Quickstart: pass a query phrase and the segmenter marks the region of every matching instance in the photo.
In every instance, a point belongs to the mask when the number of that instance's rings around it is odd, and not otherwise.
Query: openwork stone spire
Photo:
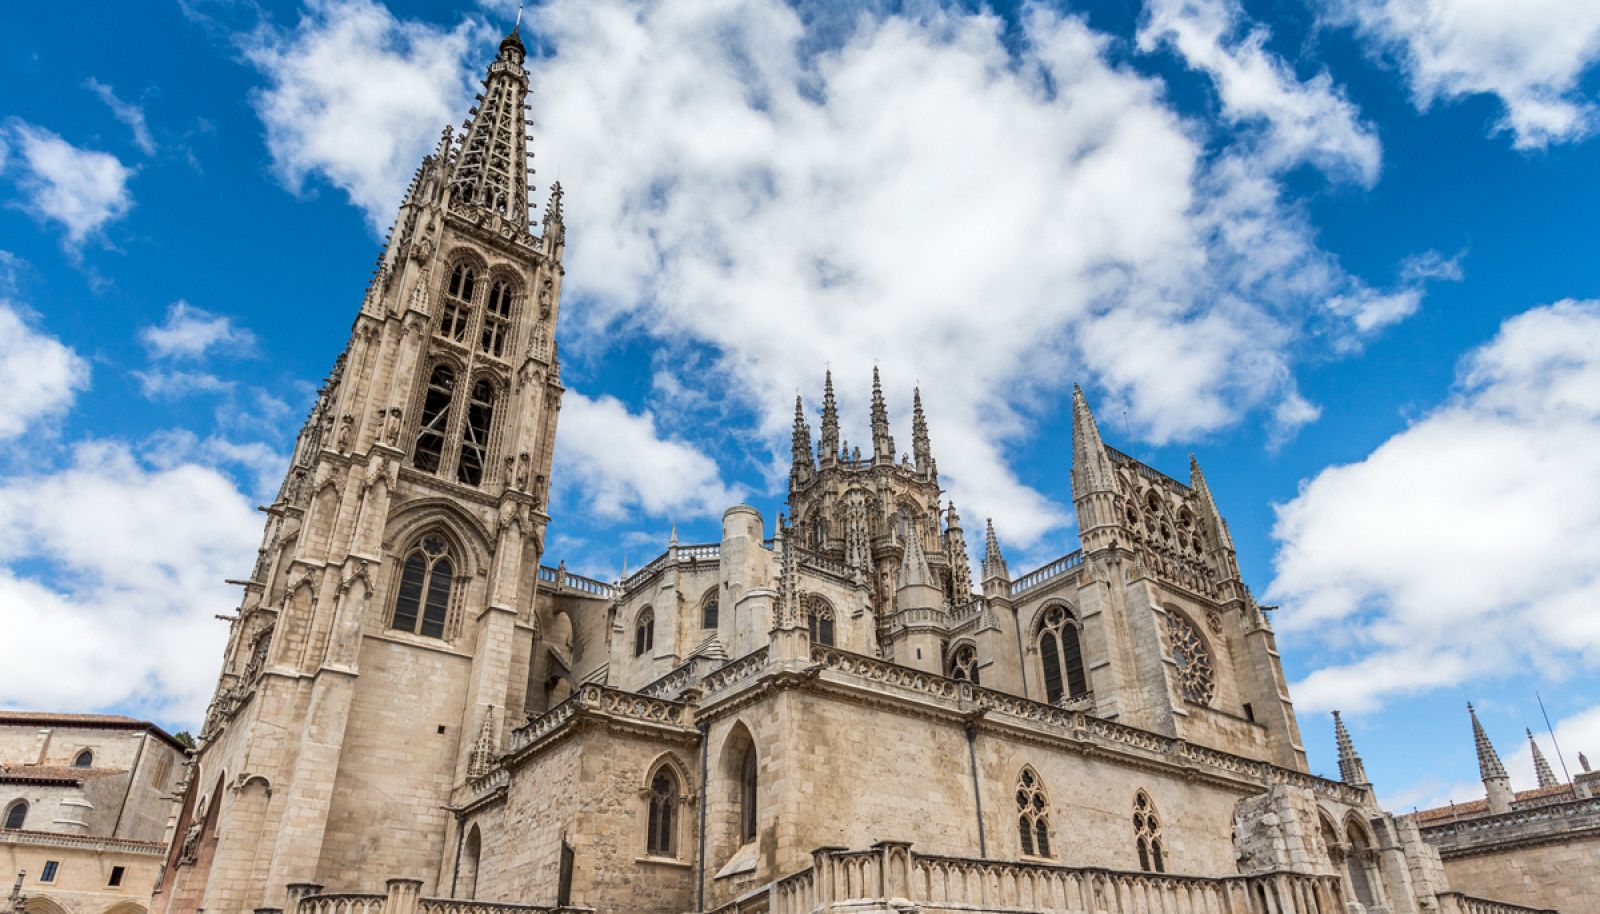
[[[1365,786],[1370,784],[1361,759],[1354,749],[1353,742],[1343,722],[1339,711],[1335,710],[1332,714],[1334,723],[1340,773],[1342,781],[1348,784]]]
[[[811,430],[805,419],[802,397],[797,394],[795,404],[795,413],[792,434],[792,456],[791,485],[803,484],[811,480],[815,474],[815,466],[813,462],[811,444]]]
[[[825,373],[825,385],[822,409],[821,429],[818,444],[818,456],[821,461],[830,463],[836,460],[840,449],[839,422],[836,402],[830,370]]]
[[[1542,752],[1530,729],[1525,730],[1529,741],[1536,774],[1538,788],[1558,787],[1560,783]]]
[[[879,372],[876,365],[873,370],[873,383],[871,403],[871,425],[873,440],[873,452],[874,462],[884,461],[893,462],[895,458],[895,444],[890,432],[887,410],[881,387]]]
[[[997,537],[993,526],[992,519],[986,519],[985,554],[982,567],[982,573],[985,584],[992,580],[1009,582],[1009,570],[1001,552]]]
[[[913,456],[915,467],[919,472],[936,473],[927,424],[920,396],[920,387],[915,387],[913,395]]]
[[[525,107],[529,84],[528,75],[522,65],[526,54],[518,25],[501,41],[497,57],[489,67],[483,90],[464,127],[464,137],[451,183],[452,208],[465,209],[474,207],[488,210],[523,228],[528,225],[528,142]],[[559,196],[552,202],[559,214]]]

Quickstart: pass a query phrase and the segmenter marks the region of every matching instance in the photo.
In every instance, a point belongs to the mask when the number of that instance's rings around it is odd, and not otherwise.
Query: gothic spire
[[[921,543],[921,536],[914,528],[906,532],[903,557],[897,587],[901,589],[912,587],[934,587],[934,579]]]
[[[810,480],[814,473],[815,467],[812,456],[810,427],[805,420],[802,397],[797,394],[795,402],[795,413],[792,434],[792,456],[791,485],[802,484]]]
[[[1485,786],[1489,808],[1492,814],[1502,814],[1510,811],[1514,796],[1507,773],[1475,712],[1470,702],[1468,708],[1473,730],[1474,739],[1481,777]]]
[[[946,555],[951,571],[951,599],[957,604],[963,604],[971,600],[971,585],[970,562],[959,515],[953,501],[949,504],[946,522]]]
[[[1538,788],[1545,788],[1560,786],[1560,781],[1556,778],[1550,765],[1544,756],[1530,729],[1526,730],[1529,741],[1536,773]]]
[[[896,450],[890,431],[886,405],[882,391],[878,368],[874,365],[871,405],[871,427],[873,439],[873,452],[874,462],[886,461],[892,463],[895,459]]]
[[[985,544],[985,554],[982,566],[982,572],[986,595],[988,591],[988,583],[992,580],[998,580],[1004,582],[1009,582],[1009,570],[1001,552],[997,537],[993,526],[992,519],[987,519],[986,523]]]
[[[470,110],[451,183],[452,204],[454,208],[490,210],[520,227],[528,226],[528,194],[529,188],[528,141],[525,107],[529,83],[527,71],[522,67],[526,52],[517,26],[501,41],[496,59],[490,64],[477,105]]]
[[[825,382],[820,435],[818,443],[818,455],[821,462],[831,463],[837,459],[840,448],[839,428],[837,407],[830,370],[825,372]]]
[[[932,454],[927,424],[920,396],[920,387],[914,387],[913,398],[913,455],[915,467],[919,472],[936,473],[935,463]]]
[[[1215,531],[1219,545],[1226,549],[1233,550],[1234,546],[1229,530],[1215,502],[1195,456],[1190,454],[1190,487],[1197,495],[1202,507],[1209,514],[1208,518]]]
[[[1071,479],[1075,496],[1080,496],[1091,491],[1104,490],[1112,487],[1114,477],[1111,464],[1095,419],[1080,386],[1074,384],[1073,401],[1073,460]]]
[[[1334,724],[1340,774],[1342,782],[1353,785],[1370,785],[1363,762],[1355,750],[1350,736],[1344,725],[1339,711],[1335,710],[1332,713]]]

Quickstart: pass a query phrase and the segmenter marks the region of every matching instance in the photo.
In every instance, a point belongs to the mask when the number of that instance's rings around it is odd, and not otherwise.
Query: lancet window
[[[1040,624],[1037,642],[1042,667],[1047,701],[1054,704],[1066,697],[1075,697],[1089,692],[1082,654],[1079,624],[1069,609],[1063,606],[1051,606],[1045,612]]]
[[[1132,819],[1135,832],[1137,850],[1141,871],[1161,873],[1165,871],[1165,859],[1164,846],[1161,834],[1161,820],[1154,804],[1146,792],[1141,790],[1136,794]]]
[[[705,598],[702,604],[702,629],[716,629],[719,625],[719,597],[716,589],[712,588]]]
[[[439,364],[431,372],[424,397],[421,413],[421,420],[413,456],[413,463],[416,468],[428,472],[437,472],[443,462],[452,402],[455,388],[455,371],[450,365]]]
[[[29,809],[28,801],[17,799],[7,808],[4,823],[4,829],[20,829],[24,827]]]
[[[833,609],[825,599],[813,596],[807,600],[805,605],[806,621],[810,636],[810,640],[814,643],[826,646],[835,646],[835,617]]]
[[[1028,856],[1050,857],[1051,853],[1049,822],[1049,800],[1041,780],[1031,768],[1025,767],[1020,773],[1016,789],[1016,798],[1018,810],[1018,829],[1022,854]]]
[[[755,748],[753,744],[747,747],[741,761],[740,774],[740,833],[741,843],[746,843],[755,839],[757,831],[758,768]]]
[[[1210,653],[1203,638],[1193,624],[1184,616],[1172,609],[1166,613],[1169,647],[1176,669],[1180,691],[1186,700],[1207,705],[1215,695],[1215,677]]]
[[[510,333],[513,298],[513,288],[510,282],[503,280],[497,280],[492,284],[487,299],[480,341],[480,350],[497,358],[504,355]]]
[[[490,434],[495,406],[495,390],[493,384],[485,379],[480,379],[473,386],[462,433],[462,442],[456,475],[460,482],[475,486],[482,484],[489,451]]]
[[[647,853],[652,856],[663,857],[675,857],[677,853],[676,841],[677,817],[680,789],[677,777],[669,765],[663,763],[657,769],[650,782],[648,797],[647,833]]]
[[[442,302],[438,336],[458,342],[465,342],[470,321],[476,284],[476,273],[473,267],[458,263],[452,270]]]
[[[635,623],[634,636],[634,656],[638,657],[653,649],[653,638],[654,622],[653,611],[647,606],[639,615]]]
[[[950,654],[947,673],[949,678],[979,684],[978,662],[974,645],[970,643],[965,643],[960,645]]]
[[[435,533],[423,537],[407,555],[402,565],[391,628],[434,638],[444,638],[454,578],[454,568],[447,542]]]

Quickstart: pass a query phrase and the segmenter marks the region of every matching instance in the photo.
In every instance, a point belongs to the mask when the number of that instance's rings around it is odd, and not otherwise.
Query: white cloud
[[[127,102],[118,97],[111,86],[90,77],[84,85],[105,103],[111,110],[115,118],[129,128],[136,146],[147,156],[155,154],[156,148],[142,109],[133,103]]]
[[[1335,22],[1354,25],[1366,38],[1399,60],[1419,107],[1425,108],[1439,100],[1452,100],[1483,93],[1497,95],[1506,111],[1498,127],[1513,132],[1517,147],[1536,148],[1552,143],[1579,139],[1593,132],[1597,123],[1596,105],[1582,92],[1581,79],[1600,57],[1600,5],[1590,0],[1517,0],[1513,2],[1462,2],[1458,0],[1322,0],[1327,15]]]
[[[1148,52],[1163,44],[1172,47],[1193,67],[1207,73],[1216,85],[1225,117],[1234,124],[1261,124],[1264,156],[1282,168],[1309,161],[1335,177],[1349,178],[1370,185],[1375,182],[1381,165],[1381,146],[1372,127],[1363,123],[1355,106],[1339,91],[1326,71],[1302,82],[1285,61],[1265,48],[1269,35],[1263,27],[1246,27],[1246,16],[1235,0],[1150,0],[1138,37],[1139,47]]]
[[[210,312],[180,300],[170,305],[163,324],[141,327],[139,336],[152,359],[202,360],[220,350],[223,355],[236,357],[254,354],[256,341],[254,334],[235,323],[231,317]]]
[[[663,437],[650,413],[633,414],[618,400],[607,395],[592,399],[570,389],[563,397],[554,476],[559,501],[583,499],[585,511],[603,519],[621,520],[635,510],[652,517],[716,516],[739,500],[742,494],[721,481],[716,464],[704,454],[674,437]]]
[[[5,288],[0,288],[0,388],[7,392],[0,410],[0,441],[13,439],[38,422],[61,415],[71,406],[78,391],[87,388],[90,376],[89,365],[76,352],[53,337],[31,328],[20,314],[16,305],[4,297]]]
[[[367,0],[309,0],[308,11],[293,31],[260,30],[247,41],[246,56],[268,77],[269,85],[255,95],[254,104],[266,127],[268,147],[280,179],[297,193],[314,174],[346,193],[378,232],[391,221],[404,189],[423,156],[434,148],[443,127],[462,115],[471,96],[469,77],[476,76],[484,44],[471,22],[446,31],[420,23],[397,20],[383,5]]]
[[[1274,535],[1280,542],[1270,597],[1286,604],[1280,619],[1285,631],[1319,632],[1341,657],[1293,686],[1300,705],[1307,710],[1372,708],[1387,695],[1421,691],[1537,664],[1547,671],[1600,659],[1600,565],[1600,420],[1600,302],[1563,301],[1507,319],[1494,339],[1463,359],[1460,390],[1451,400],[1387,441],[1358,463],[1323,469],[1290,503],[1279,506]]]
[[[73,146],[51,131],[17,120],[6,123],[4,131],[14,145],[21,171],[15,181],[26,199],[26,207],[37,217],[57,221],[66,228],[69,242],[75,246],[131,209],[133,200],[127,184],[135,172],[110,154]]]
[[[230,392],[236,387],[235,383],[208,372],[152,369],[148,370],[136,370],[131,373],[139,383],[141,392],[146,397],[152,399],[180,399],[197,394]]]

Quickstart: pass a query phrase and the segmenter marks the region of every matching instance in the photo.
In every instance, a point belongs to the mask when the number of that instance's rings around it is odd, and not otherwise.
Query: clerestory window
[[[1079,627],[1070,610],[1063,606],[1053,606],[1047,609],[1041,621],[1037,641],[1043,672],[1047,701],[1054,704],[1066,697],[1073,697],[1089,692],[1082,655]]]
[[[951,679],[979,684],[978,662],[974,644],[966,643],[959,646],[951,653],[948,665],[948,674]]]
[[[827,601],[819,597],[811,597],[806,602],[806,620],[811,642],[828,647],[835,646],[835,617],[833,609]]]
[[[437,472],[443,463],[455,383],[455,371],[450,365],[440,364],[435,367],[430,375],[421,412],[421,420],[413,455],[413,463],[416,468],[428,472]]]
[[[495,404],[495,390],[493,384],[485,379],[480,379],[473,386],[468,406],[456,476],[461,483],[476,486],[482,483],[487,462],[491,429]]]
[[[1016,789],[1016,798],[1018,810],[1018,830],[1022,854],[1028,856],[1051,857],[1051,846],[1049,826],[1049,800],[1041,780],[1031,768],[1025,767],[1020,773]]]
[[[677,808],[680,791],[677,777],[668,765],[662,764],[651,779],[648,800],[649,804],[647,822],[647,853],[652,856],[673,857],[677,855],[676,838]]]
[[[454,578],[454,567],[446,541],[435,533],[423,537],[407,555],[402,565],[391,628],[433,638],[444,638]]]
[[[702,629],[716,629],[719,624],[719,598],[716,588],[712,588],[706,597],[702,605]]]
[[[634,638],[634,657],[642,656],[653,649],[653,632],[654,628],[653,611],[647,606],[639,615],[635,623]]]

